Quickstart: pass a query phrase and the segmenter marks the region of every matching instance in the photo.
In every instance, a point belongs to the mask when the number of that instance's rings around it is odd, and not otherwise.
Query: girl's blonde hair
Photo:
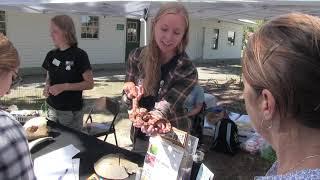
[[[188,13],[185,7],[181,4],[172,2],[174,3],[167,3],[162,5],[154,18],[152,22],[149,41],[148,46],[144,48],[141,54],[142,60],[139,67],[144,70],[144,79],[143,83],[145,95],[154,95],[158,92],[155,91],[159,85],[160,75],[161,74],[160,69],[161,65],[159,61],[160,51],[155,39],[155,26],[158,21],[163,15],[172,14],[177,14],[181,15],[185,18],[186,26],[184,34],[180,44],[178,46],[176,52],[180,54],[184,52],[188,43],[189,31],[189,20]]]

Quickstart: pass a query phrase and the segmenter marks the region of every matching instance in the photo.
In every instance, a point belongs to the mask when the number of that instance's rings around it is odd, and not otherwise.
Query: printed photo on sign
[[[183,148],[172,143],[162,138],[159,136],[149,138],[149,147],[145,158],[142,175],[141,180],[164,180],[162,179],[170,180],[176,180],[178,176],[179,167],[183,158],[184,152]]]
[[[155,162],[156,158],[155,156],[149,153],[147,153],[145,159],[145,163],[146,163],[152,167],[154,167]]]

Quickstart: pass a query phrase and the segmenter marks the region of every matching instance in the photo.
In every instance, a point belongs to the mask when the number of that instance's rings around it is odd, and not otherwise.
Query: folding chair
[[[95,137],[105,136],[104,140],[105,142],[108,136],[108,135],[113,133],[114,135],[116,146],[118,146],[118,143],[116,133],[114,126],[114,123],[120,110],[120,106],[118,102],[117,101],[107,97],[103,97],[96,100],[88,115],[88,116],[85,122],[85,126],[83,127],[82,132]],[[98,123],[93,121],[92,115],[95,114],[101,114],[101,112],[106,113],[104,112],[109,111],[113,116],[113,118],[111,122],[104,122]]]

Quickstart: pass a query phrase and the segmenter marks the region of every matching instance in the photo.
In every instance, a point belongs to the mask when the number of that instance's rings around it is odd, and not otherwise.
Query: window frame
[[[136,22],[128,22],[127,25],[127,34],[126,32],[127,36],[127,43],[137,43],[138,41],[138,23]],[[131,29],[135,29],[137,31],[132,33],[136,33],[134,34],[130,34],[129,30]],[[135,26],[135,28],[132,28],[128,26],[132,24],[136,25]],[[133,38],[133,37],[135,37],[134,41]]]
[[[211,45],[211,49],[216,50],[218,50],[219,45],[218,47],[219,42],[220,30],[215,28],[214,30],[213,28],[213,35]]]
[[[99,18],[100,20],[99,16],[89,15],[81,15],[80,18],[80,38],[84,40],[99,40],[100,35],[99,26],[100,28]],[[91,20],[91,16],[93,20],[90,23],[89,21]],[[90,24],[91,23],[93,24]]]
[[[4,25],[4,29],[0,28],[0,32],[4,34],[5,35],[7,35],[7,23],[6,19],[7,21],[6,15],[6,11],[0,11],[0,15],[2,15],[3,12],[4,18],[3,20],[0,20],[0,24],[3,23]]]
[[[227,34],[227,44],[230,46],[235,46],[236,32],[234,31],[228,31]],[[233,33],[233,37],[229,37],[229,33]],[[230,38],[233,40],[228,39]]]

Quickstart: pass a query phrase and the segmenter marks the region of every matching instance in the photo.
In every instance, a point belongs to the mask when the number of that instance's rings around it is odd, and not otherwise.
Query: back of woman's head
[[[76,32],[75,28],[74,23],[71,17],[67,15],[58,15],[54,17],[51,20],[55,25],[59,27],[64,33],[65,37],[64,37],[69,45],[75,47],[77,46],[78,42],[76,36]]]
[[[276,108],[282,118],[292,117],[302,124],[309,127],[316,128],[320,128],[320,60],[320,18],[298,13],[292,13],[275,18],[264,25],[255,33],[250,37],[247,48],[244,52],[243,63],[243,75],[247,82],[255,89],[258,94],[263,89],[268,89],[273,95],[276,101]]]
[[[0,71],[1,73],[7,71],[14,70],[19,67],[20,63],[18,53],[16,49],[13,45],[8,39],[8,38],[1,33],[0,34]]]

